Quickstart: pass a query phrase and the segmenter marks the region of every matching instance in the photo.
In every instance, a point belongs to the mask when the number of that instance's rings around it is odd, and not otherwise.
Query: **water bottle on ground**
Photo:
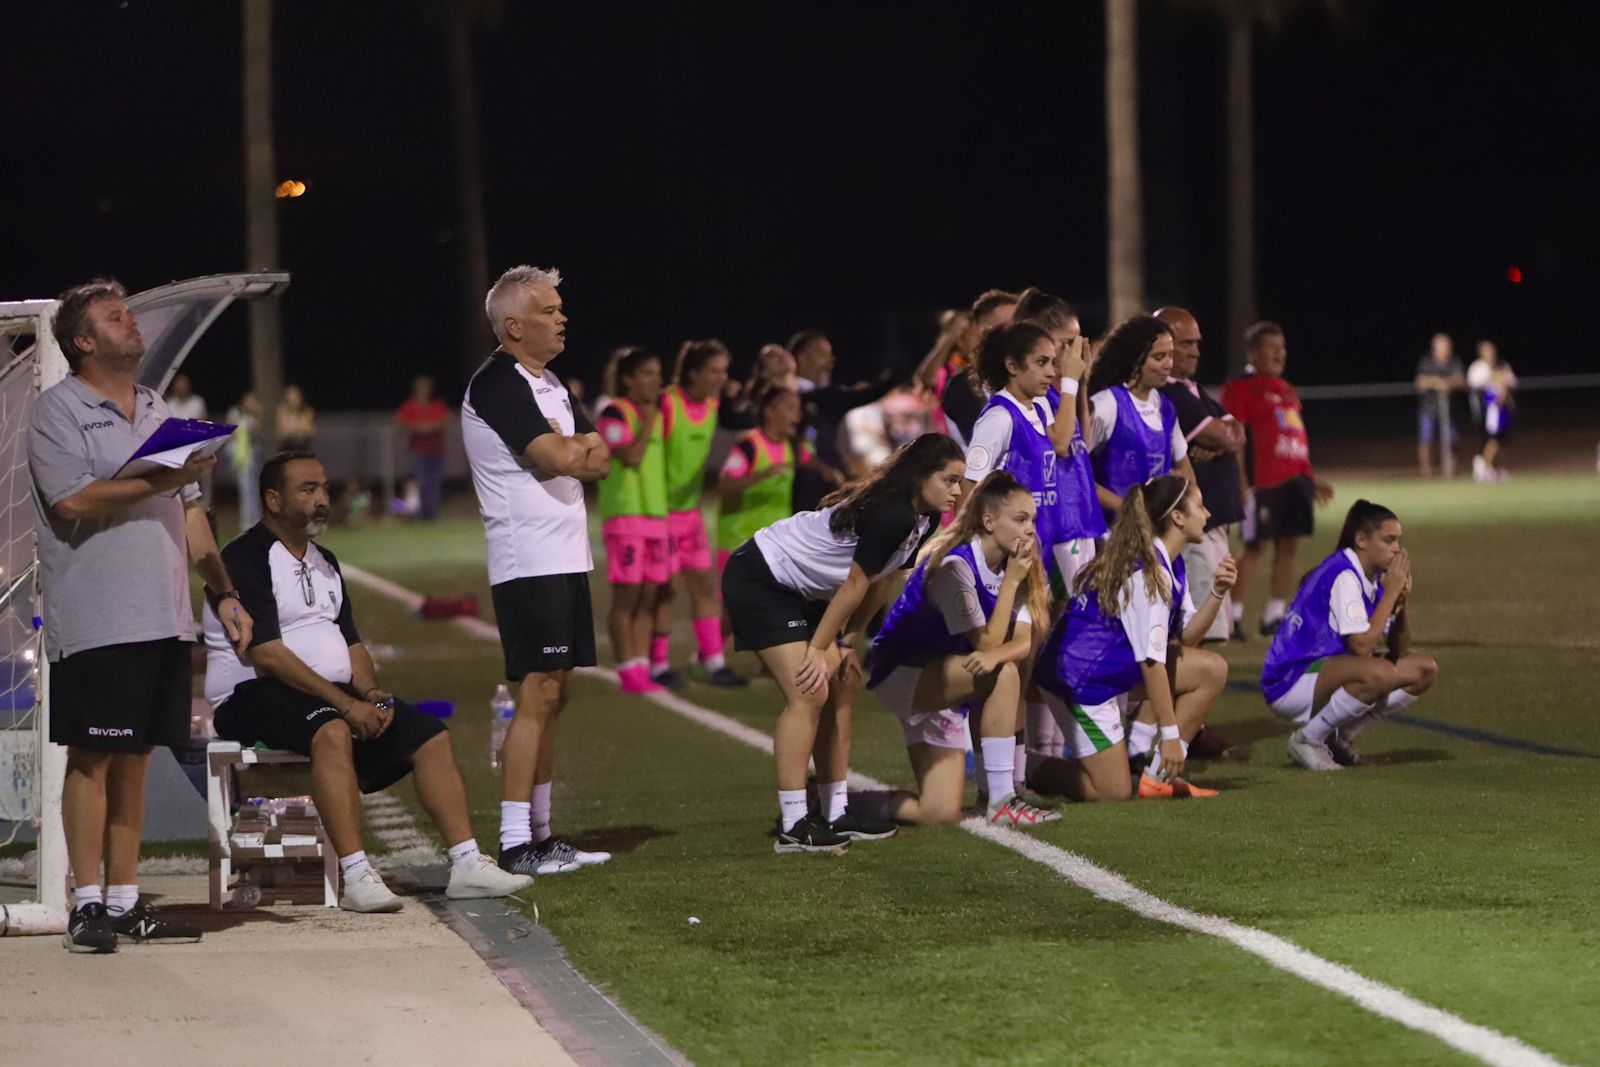
[[[498,772],[501,767],[502,759],[501,755],[509,726],[514,716],[515,703],[507,685],[503,683],[498,685],[490,704],[491,716],[491,734],[489,759],[491,770]]]

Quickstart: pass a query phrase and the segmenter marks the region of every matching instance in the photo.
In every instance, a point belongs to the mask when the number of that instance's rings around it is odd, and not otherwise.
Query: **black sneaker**
[[[1236,642],[1246,642],[1247,636],[1240,620],[1235,620],[1232,625],[1230,636],[1230,640]]]
[[[678,689],[682,684],[682,677],[669,668],[658,673],[650,674],[650,680],[669,689]]]
[[[774,846],[775,853],[828,852],[847,849],[851,839],[834,831],[831,827],[816,816],[809,813],[787,831],[779,829]]]
[[[1130,780],[1137,783],[1152,760],[1152,750],[1136,755],[1129,755],[1129,768]]]
[[[736,672],[725,664],[714,671],[708,670],[702,663],[696,662],[691,669],[692,676],[701,683],[722,688],[742,688],[749,685],[749,680]]]
[[[137,944],[156,943],[192,943],[201,941],[203,933],[199,928],[169,921],[161,917],[149,904],[141,902],[121,915],[110,918],[110,924],[119,940],[130,940]]]
[[[1264,637],[1274,637],[1282,625],[1282,617],[1269,622],[1262,618],[1259,624],[1259,632]]]
[[[1346,767],[1360,766],[1362,760],[1352,739],[1343,736],[1339,730],[1335,729],[1328,737],[1326,744],[1335,761],[1340,765]]]
[[[507,872],[520,875],[537,876],[540,864],[547,858],[537,851],[530,842],[508,848],[502,848],[497,859],[498,865]]]
[[[571,872],[584,866],[603,864],[611,858],[611,853],[597,851],[593,852],[581,850],[564,839],[554,836],[531,846],[532,854],[539,862],[534,873],[544,875]]]
[[[112,926],[103,903],[91,902],[75,909],[70,913],[63,943],[72,953],[108,954],[117,952],[118,936]]]
[[[847,810],[844,815],[830,824],[830,829],[836,834],[854,841],[872,841],[883,840],[896,835],[899,826],[891,821],[873,819],[857,815]]]

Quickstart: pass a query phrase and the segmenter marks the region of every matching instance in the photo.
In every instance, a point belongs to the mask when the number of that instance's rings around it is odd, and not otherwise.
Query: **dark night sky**
[[[587,373],[610,344],[637,340],[670,351],[684,335],[721,334],[747,360],[757,344],[813,324],[831,330],[844,360],[868,369],[894,344],[913,356],[932,338],[931,313],[993,286],[1042,285],[1077,302],[1091,331],[1104,329],[1103,25],[1101,4],[569,5],[508,1],[498,25],[475,35],[492,273],[520,260],[561,266],[573,322],[564,373]],[[1315,382],[1405,378],[1433,328],[1497,337],[1521,374],[1594,369],[1579,326],[1594,293],[1600,102],[1590,52],[1600,21],[1577,5],[1347,1],[1337,21],[1314,5],[1257,41],[1257,198],[1262,312],[1287,326],[1293,379]],[[312,193],[282,206],[287,371],[320,407],[389,406],[415,371],[434,369],[455,392],[469,357],[460,351],[453,148],[443,34],[424,3],[280,1],[275,22],[279,175],[309,180]],[[94,2],[11,5],[0,79],[7,133],[0,185],[6,220],[0,298],[45,296],[94,272],[113,272],[133,288],[244,266],[237,3]],[[1224,355],[1223,31],[1204,2],[1142,0],[1141,64],[1149,297],[1192,306],[1208,330],[1213,378]],[[199,389],[221,405],[245,386],[245,315],[231,311],[201,346],[191,364]],[[1527,273],[1520,287],[1505,281],[1512,263]]]

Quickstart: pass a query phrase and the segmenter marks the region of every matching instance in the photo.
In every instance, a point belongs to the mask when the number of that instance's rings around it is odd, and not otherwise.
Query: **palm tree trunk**
[[[1240,371],[1244,365],[1243,332],[1258,318],[1253,203],[1253,59],[1252,55],[1253,21],[1247,13],[1235,12],[1229,20],[1227,56],[1228,288],[1228,329],[1226,348],[1230,372]]]
[[[486,226],[481,153],[475,99],[473,60],[468,13],[458,5],[452,5],[446,16],[454,118],[457,179],[460,274],[462,280],[460,345],[467,372],[483,358],[490,336],[482,306],[488,287]]]
[[[247,270],[273,270],[279,267],[277,208],[274,194],[276,170],[272,118],[272,0],[243,0],[243,85],[245,177],[245,208],[247,227]],[[283,387],[280,304],[275,298],[253,300],[249,306],[252,382],[263,412],[259,433],[263,455],[273,453],[276,437],[274,416]]]
[[[1137,0],[1106,0],[1106,111],[1108,154],[1108,299],[1111,325],[1144,310],[1144,249],[1141,178],[1139,151]]]

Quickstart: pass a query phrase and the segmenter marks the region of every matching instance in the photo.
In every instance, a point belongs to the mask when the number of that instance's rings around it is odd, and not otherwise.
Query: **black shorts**
[[[722,576],[723,601],[731,620],[736,647],[754,651],[786,644],[809,641],[827,608],[827,602],[808,599],[777,582],[755,541],[751,539],[730,555]]]
[[[1313,534],[1315,487],[1310,475],[1302,474],[1276,486],[1253,490],[1253,503],[1246,517],[1243,529],[1243,538],[1247,544],[1290,537],[1305,537]]]
[[[340,717],[337,711],[320,698],[270,678],[258,678],[239,683],[231,697],[215,710],[214,724],[219,737],[248,745],[261,744],[310,756],[313,737],[319,730]],[[353,763],[362,793],[377,792],[405,777],[412,770],[412,756],[421,745],[446,729],[442,722],[397,699],[390,727],[377,738],[353,740]]]
[[[505,660],[505,677],[516,683],[529,673],[548,673],[595,665],[597,661],[593,614],[587,573],[575,573],[518,578],[490,587]]]
[[[111,645],[79,651],[50,665],[50,741],[72,747],[113,752],[140,752],[152,746],[186,747],[190,740],[190,708],[192,700],[191,659],[192,643],[175,638]]]

